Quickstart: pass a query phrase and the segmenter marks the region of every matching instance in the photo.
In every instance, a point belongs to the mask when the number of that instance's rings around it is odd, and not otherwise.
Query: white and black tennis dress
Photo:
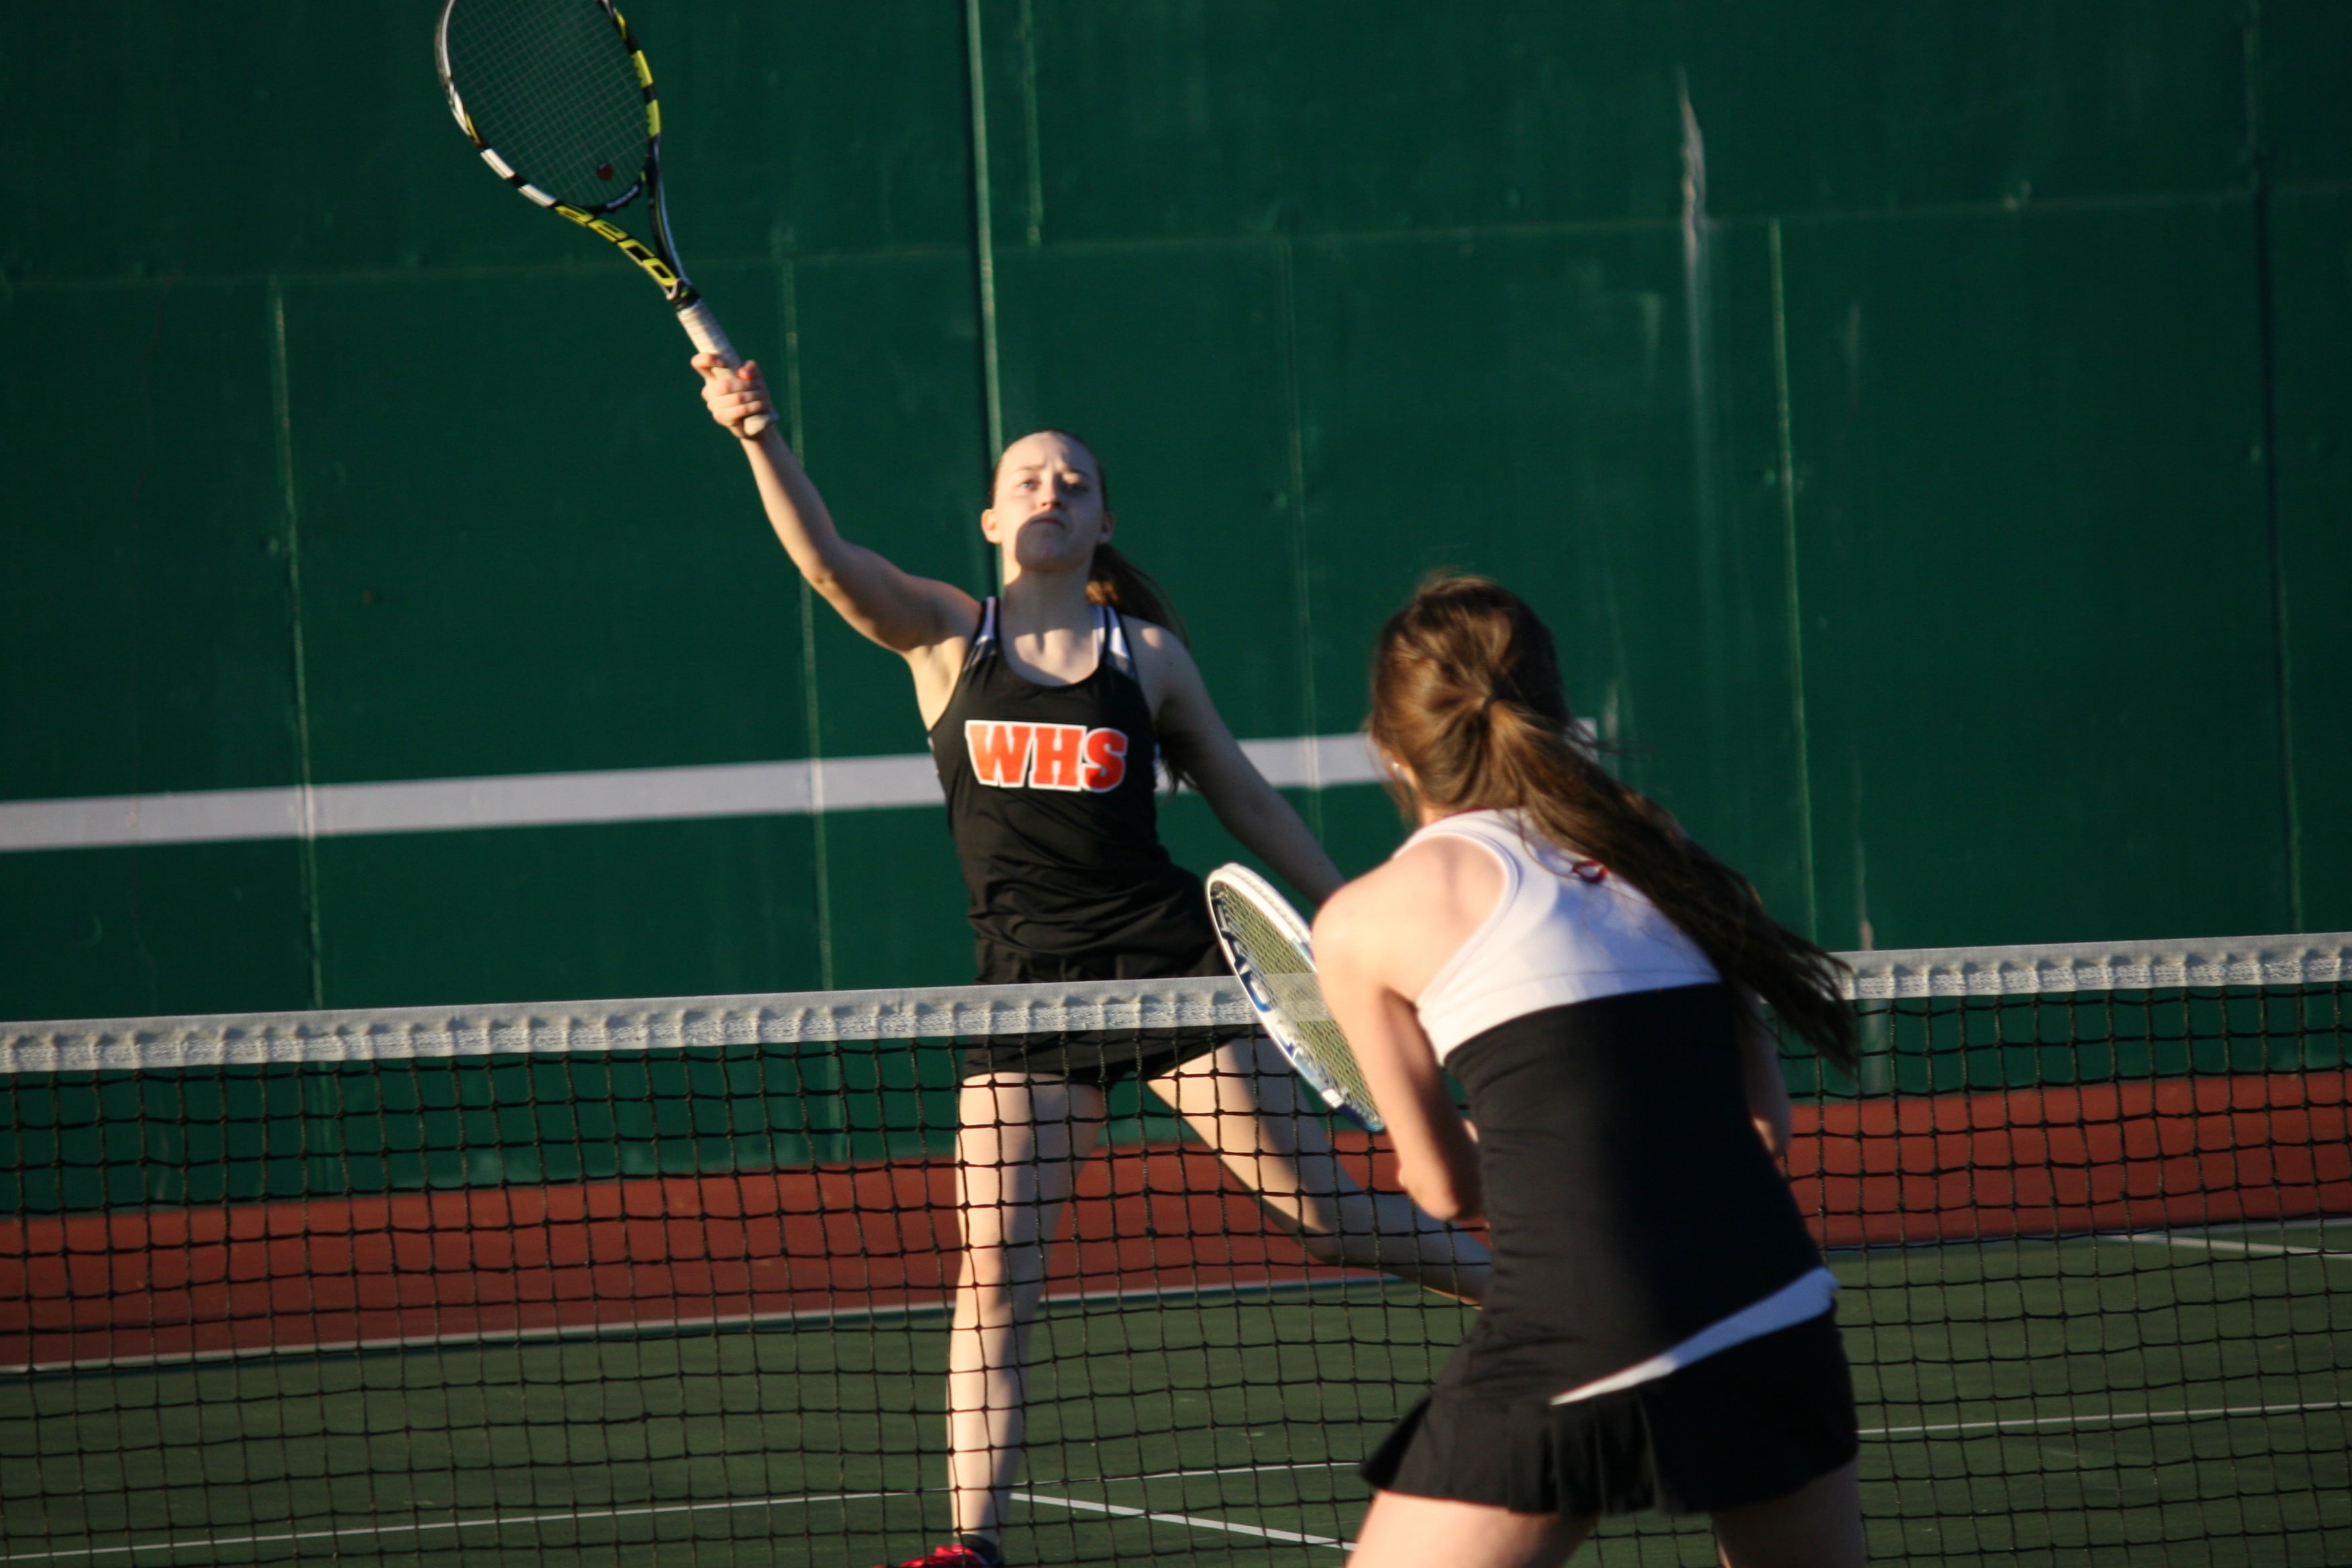
[[[1848,1461],[1857,1447],[1850,1380],[1831,1310],[1835,1286],[1747,1110],[1733,994],[1700,950],[1624,879],[1562,854],[1509,813],[1481,810],[1425,826],[1405,847],[1439,836],[1467,837],[1493,853],[1506,874],[1498,906],[1416,1001],[1424,1033],[1469,1095],[1495,1260],[1486,1310],[1432,1390],[1364,1466],[1381,1489],[1574,1516],[1641,1510],[1699,1511],[1776,1498]]]
[[[1083,679],[1058,687],[1032,682],[1009,667],[1001,652],[998,600],[986,600],[956,689],[929,736],[966,886],[980,983],[1152,978],[1228,973],[1208,919],[1201,879],[1173,864],[1156,835],[1157,734],[1121,616],[1110,606],[1094,606],[1096,668]],[[999,1037],[967,1057],[966,1070],[1046,1070],[1092,1081],[1134,1070],[1149,1075],[1217,1043],[1218,1036],[1169,1031],[1116,1036]]]

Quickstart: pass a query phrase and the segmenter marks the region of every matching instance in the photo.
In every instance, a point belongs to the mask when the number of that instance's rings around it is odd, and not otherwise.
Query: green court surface
[[[330,1556],[350,1563],[767,1564],[851,1568],[913,1554],[941,1534],[942,1319],[919,1313],[519,1342],[458,1343],[14,1376],[0,1384],[0,1562],[32,1564],[228,1563]],[[1841,1315],[1863,1405],[1864,1500],[1874,1562],[1948,1564],[2345,1564],[2352,1554],[2352,1221],[1959,1246],[1840,1254]],[[1028,1467],[1008,1544],[1016,1563],[1187,1561],[1335,1565],[1366,1497],[1352,1464],[1423,1388],[1463,1329],[1465,1310],[1377,1281],[1287,1293],[1142,1298],[1055,1306],[1039,1326]],[[1614,1521],[1579,1561],[1643,1564],[1712,1563],[1703,1521]]]

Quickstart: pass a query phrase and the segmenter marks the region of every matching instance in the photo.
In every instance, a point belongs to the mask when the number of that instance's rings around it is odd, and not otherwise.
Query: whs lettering
[[[1089,729],[1076,725],[1012,723],[973,720],[965,723],[967,743],[974,773],[982,784],[1003,788],[1029,788],[1103,793],[1116,788],[1127,774],[1128,736],[1116,729]]]

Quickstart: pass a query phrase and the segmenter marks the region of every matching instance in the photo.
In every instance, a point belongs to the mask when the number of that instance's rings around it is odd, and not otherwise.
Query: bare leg
[[[1596,1521],[1549,1514],[1517,1513],[1496,1507],[1390,1492],[1376,1493],[1348,1568],[1425,1568],[1441,1563],[1449,1568],[1549,1568],[1565,1562],[1591,1531]]]
[[[1441,1562],[1452,1568],[1547,1568],[1564,1562],[1590,1533],[1595,1520],[1517,1513],[1481,1505],[1385,1492],[1376,1494],[1348,1568],[1416,1568]],[[1723,1568],[1863,1568],[1865,1563],[1855,1465],[1850,1464],[1780,1498],[1713,1514]]]
[[[1862,1568],[1866,1560],[1859,1502],[1857,1466],[1852,1462],[1780,1498],[1713,1513],[1719,1559],[1726,1568]]]
[[[1428,1216],[1402,1194],[1369,1193],[1356,1184],[1334,1155],[1320,1121],[1300,1110],[1294,1074],[1271,1043],[1261,1037],[1232,1042],[1151,1080],[1148,1086],[1183,1117],[1275,1218],[1318,1260],[1376,1268],[1441,1293],[1475,1302],[1483,1297],[1490,1271],[1488,1252],[1476,1237]]]
[[[1044,1287],[1047,1250],[1081,1162],[1099,1137],[1105,1108],[1100,1087],[1009,1072],[968,1079],[961,1090],[958,1188],[963,1248],[949,1346],[949,1426],[951,1509],[956,1532],[998,1536],[1024,1441],[1028,1341]]]

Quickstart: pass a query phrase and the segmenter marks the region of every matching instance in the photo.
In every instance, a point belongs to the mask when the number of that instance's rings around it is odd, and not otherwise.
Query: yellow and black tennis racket
[[[453,113],[487,163],[523,196],[610,241],[659,285],[698,350],[718,354],[730,368],[742,363],[705,301],[686,276],[670,235],[662,181],[660,110],[649,66],[627,23],[609,0],[446,0],[436,30],[438,71]],[[643,196],[648,233],[643,239],[619,226],[613,216]],[[743,421],[743,434],[755,437],[768,426],[766,415]]]
[[[1312,955],[1308,925],[1270,884],[1246,867],[1232,863],[1213,870],[1204,881],[1212,923],[1237,978],[1266,1033],[1299,1076],[1327,1105],[1368,1131],[1381,1131],[1384,1124],[1353,1052],[1322,995]]]

